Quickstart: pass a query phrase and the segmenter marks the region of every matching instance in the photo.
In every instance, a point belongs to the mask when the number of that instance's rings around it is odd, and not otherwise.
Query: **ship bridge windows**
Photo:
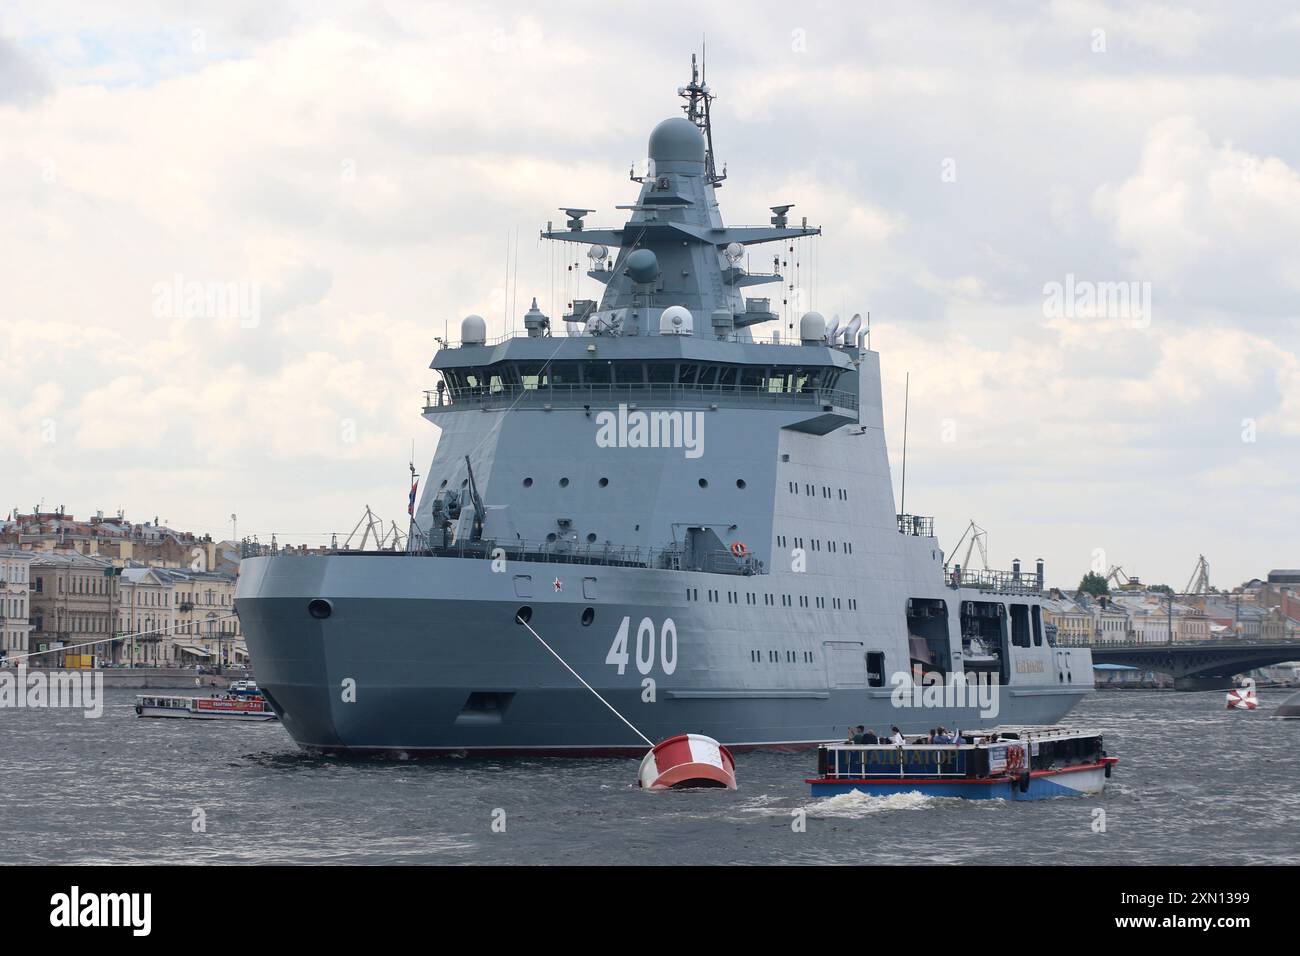
[[[831,367],[787,367],[724,363],[616,360],[575,361],[509,361],[481,368],[461,368],[440,370],[451,396],[499,393],[517,388],[530,389],[562,388],[577,386],[636,386],[675,385],[696,387],[706,390],[741,391],[747,394],[799,394],[836,386],[843,370]]]
[[[585,362],[582,366],[582,375],[585,383],[591,385],[609,385],[612,381],[612,363],[608,361]]]
[[[624,385],[644,385],[645,377],[643,362],[632,362],[620,361],[612,363],[615,384]]]
[[[672,363],[652,362],[646,365],[649,384],[654,385],[671,384],[675,381],[676,371],[676,365]]]

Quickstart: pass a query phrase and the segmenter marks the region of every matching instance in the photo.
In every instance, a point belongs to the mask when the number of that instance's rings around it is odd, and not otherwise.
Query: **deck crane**
[[[1106,580],[1113,583],[1118,590],[1127,591],[1143,590],[1143,586],[1138,578],[1128,576],[1121,566],[1116,565],[1111,567]]]
[[[1198,556],[1198,560],[1184,593],[1188,596],[1206,596],[1213,590],[1209,582],[1208,562],[1203,554]]]
[[[978,546],[984,570],[990,570],[988,561],[987,542],[987,532],[972,519],[953,549],[953,555],[957,554],[969,535],[965,554],[960,566],[964,569],[969,569],[973,551]]]

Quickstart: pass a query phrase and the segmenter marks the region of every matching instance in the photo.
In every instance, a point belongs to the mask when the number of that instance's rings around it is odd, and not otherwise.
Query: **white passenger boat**
[[[227,695],[204,697],[137,695],[135,709],[138,717],[159,717],[232,720],[239,721],[266,721],[279,719],[264,697]]]

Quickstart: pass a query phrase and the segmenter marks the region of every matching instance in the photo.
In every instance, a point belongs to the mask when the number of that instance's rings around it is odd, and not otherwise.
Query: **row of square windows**
[[[829,500],[832,496],[830,492],[834,491],[838,500],[847,501],[848,497],[847,489],[839,488],[833,488],[829,486],[817,486],[813,484],[790,481],[788,485],[789,493],[798,494],[802,493],[809,496],[817,496],[820,491],[821,497]]]
[[[815,663],[813,651],[802,651],[798,652],[787,650],[784,654],[785,662],[790,663],[802,662],[807,663]],[[781,662],[780,652],[770,649],[767,653],[767,662],[772,663]],[[763,652],[759,650],[751,650],[750,659],[752,663],[763,663]]]
[[[838,542],[829,540],[824,542],[826,550],[832,553],[840,553],[853,554],[852,542]],[[809,539],[810,550],[819,552],[823,550],[823,542],[817,539]],[[784,548],[788,546],[789,539],[784,535],[778,535],[776,539],[778,547]],[[792,539],[794,548],[804,549],[804,538],[796,536]]]
[[[778,597],[781,607],[794,607],[796,597],[799,607],[840,610],[857,610],[857,599],[832,597],[829,601],[826,597],[816,596],[810,599],[807,595],[784,595],[765,593],[746,592],[726,591],[726,604],[739,604],[743,595],[745,605],[758,606],[760,597],[764,606],[776,607]],[[706,600],[710,603],[721,603],[723,591],[713,589],[706,589]],[[699,601],[699,588],[686,588],[687,601]]]

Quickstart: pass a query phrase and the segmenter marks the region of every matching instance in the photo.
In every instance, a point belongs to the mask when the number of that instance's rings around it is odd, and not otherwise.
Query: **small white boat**
[[[203,719],[214,719],[261,722],[280,719],[262,696],[225,695],[213,697],[198,697],[137,695],[135,709],[137,716]]]

